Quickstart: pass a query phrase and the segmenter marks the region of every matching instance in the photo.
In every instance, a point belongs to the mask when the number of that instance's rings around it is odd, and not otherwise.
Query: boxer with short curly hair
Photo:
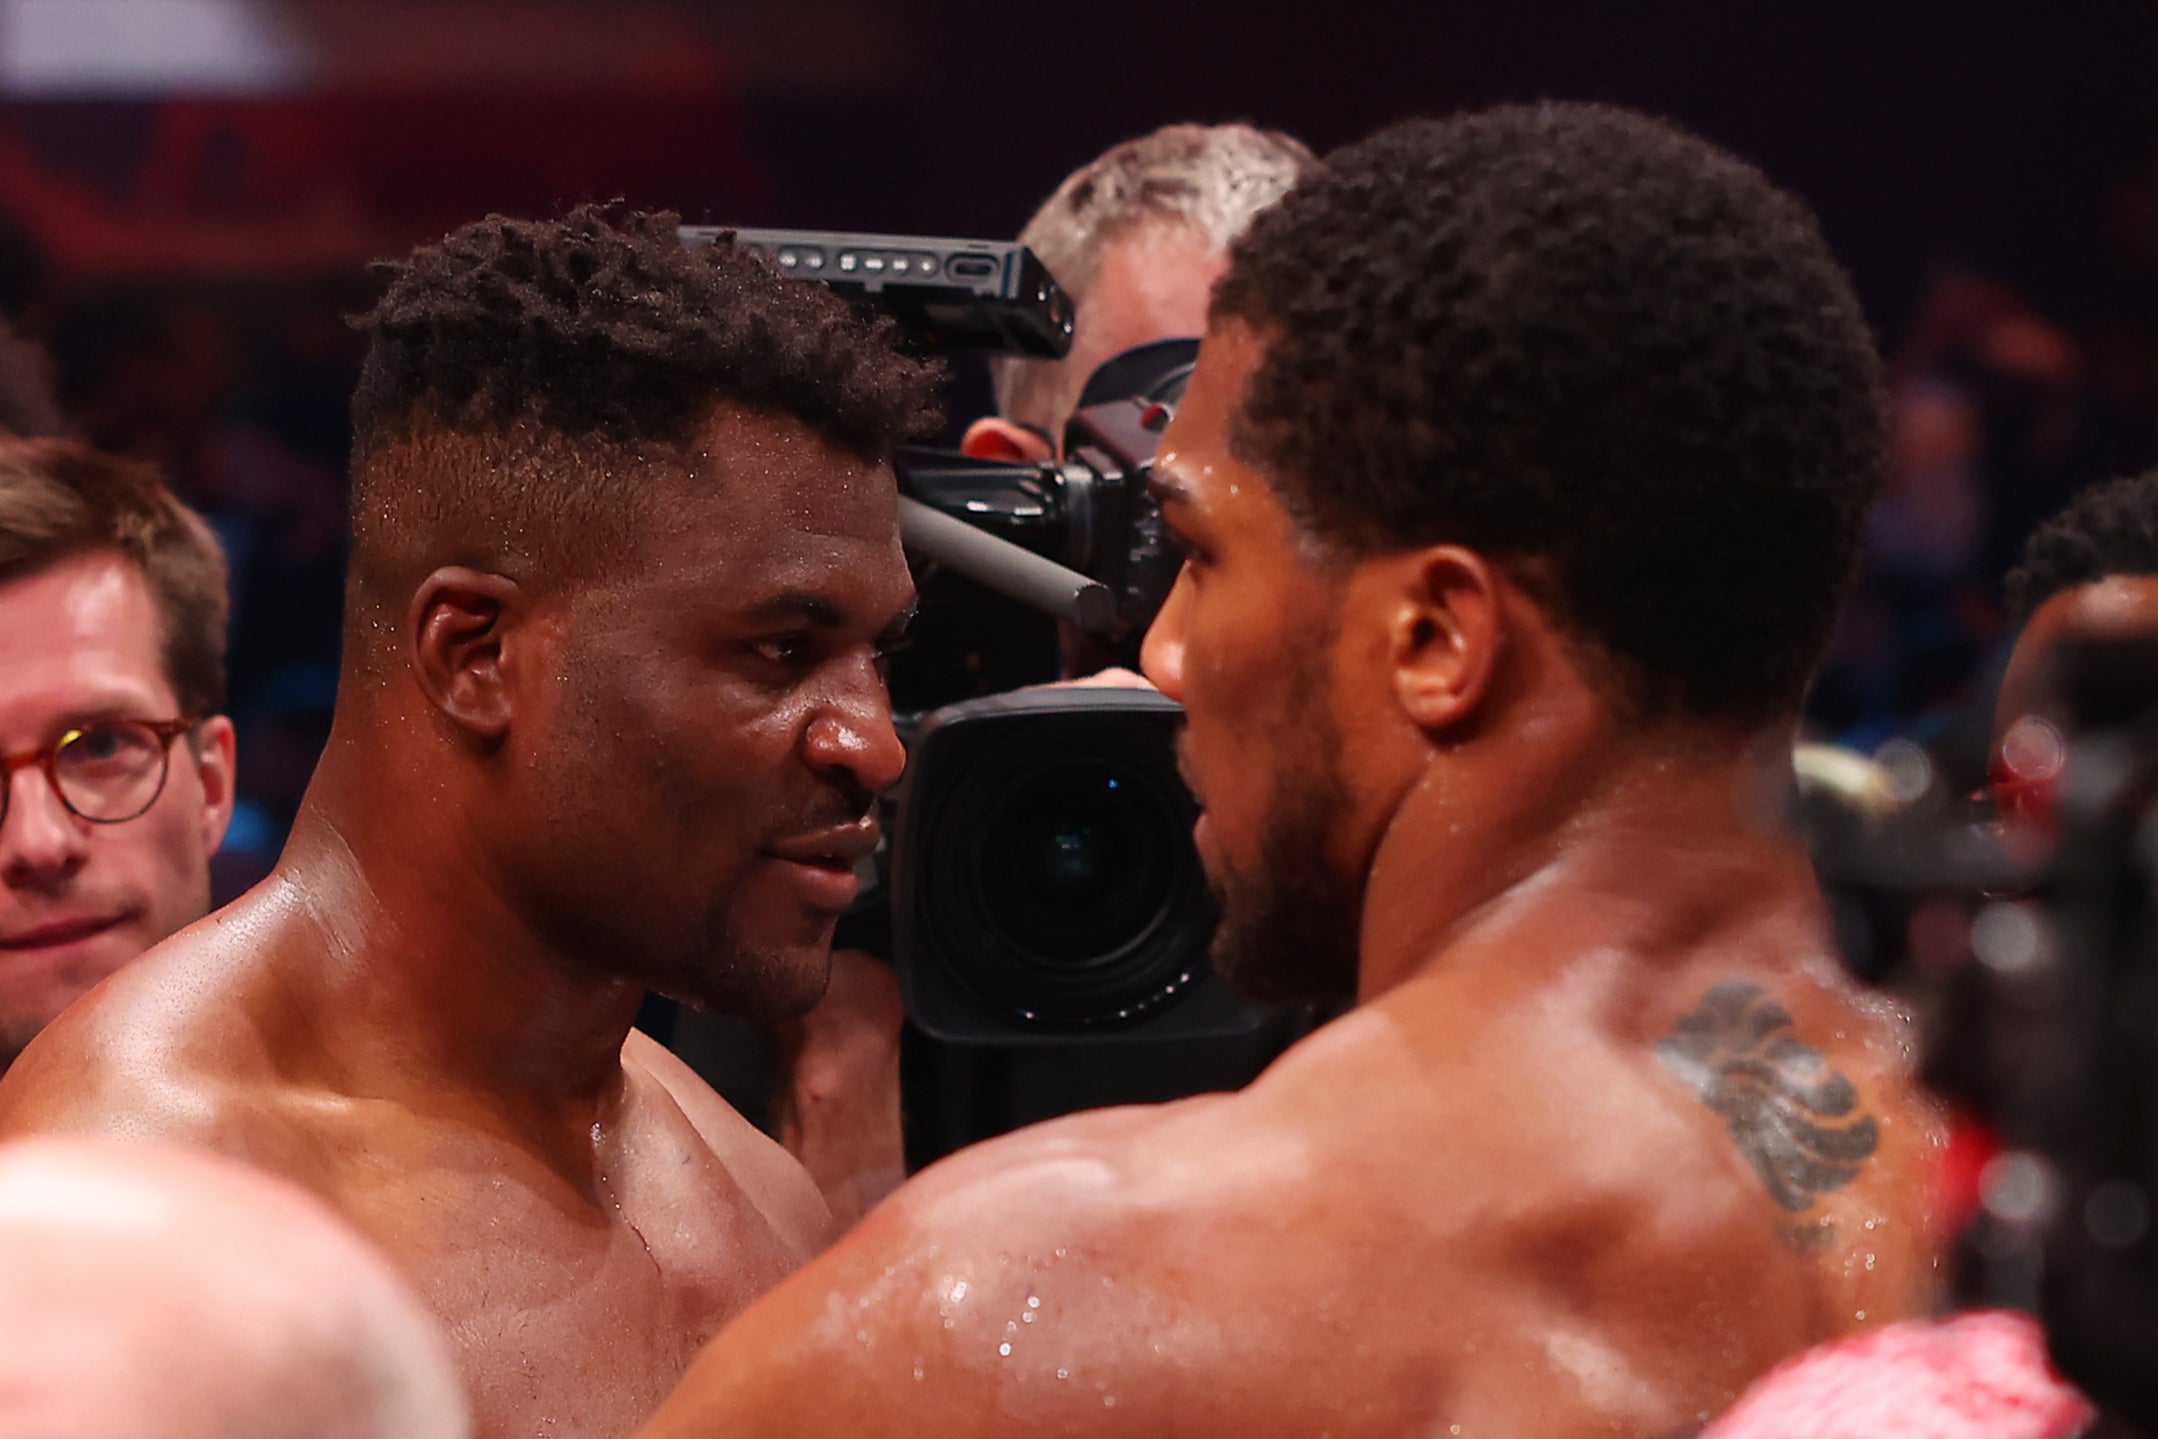
[[[1267,994],[1355,1001],[1237,1094],[1071,1117],[968,1150],[905,1185],[829,1253],[755,1304],[702,1358],[644,1439],[752,1433],[1567,1437],[1689,1434],[1785,1354],[1923,1309],[1931,1277],[1920,1171],[1934,1138],[1911,1088],[1903,1029],[1845,981],[1806,852],[1773,824],[1803,685],[1825,641],[1879,471],[1878,364],[1854,296],[1803,207],[1741,162],[1663,123],[1599,107],[1548,104],[1399,127],[1329,157],[1233,248],[1189,391],[1170,422],[1153,477],[1186,563],[1146,642],[1146,672],[1186,709],[1185,772],[1205,808],[1196,843],[1225,905],[1215,956],[1230,977]]]
[[[386,1249],[450,1333],[483,1436],[618,1436],[642,1420],[718,1326],[821,1244],[828,1216],[805,1173],[631,1023],[648,988],[768,1020],[800,1013],[824,986],[832,927],[876,838],[874,800],[903,764],[882,681],[882,653],[913,604],[899,541],[891,450],[930,419],[932,375],[825,290],[786,279],[729,243],[686,252],[668,215],[621,219],[587,208],[552,223],[487,218],[390,267],[354,407],[354,537],[343,670],[329,745],[273,876],[214,920],[148,957],[54,1026],[0,1088],[0,1130],[145,1133],[241,1156],[313,1190]]]

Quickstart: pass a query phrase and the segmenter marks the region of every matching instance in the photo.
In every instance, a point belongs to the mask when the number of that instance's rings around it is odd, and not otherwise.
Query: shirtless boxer
[[[343,673],[331,738],[283,858],[259,889],[163,946],[40,1036],[0,1087],[0,1130],[148,1134],[241,1156],[320,1194],[388,1252],[449,1330],[484,1436],[619,1436],[650,1414],[705,1338],[821,1243],[827,1214],[803,1171],[631,1024],[646,987],[771,1021],[805,1010],[824,985],[831,928],[876,832],[872,799],[901,769],[879,662],[913,595],[898,539],[890,447],[925,417],[927,378],[825,290],[781,279],[730,246],[691,256],[662,216],[611,224],[590,209],[553,224],[487,219],[392,267],[355,401],[354,535]]]
[[[1903,1028],[1843,980],[1805,853],[1770,827],[1802,690],[1828,635],[1877,473],[1878,367],[1857,302],[1803,207],[1734,159],[1659,123],[1596,107],[1544,106],[1399,127],[1340,153],[1252,226],[1215,294],[1197,375],[1167,434],[1157,482],[1188,562],[1147,643],[1148,673],[1188,708],[1187,774],[1207,809],[1196,838],[1226,902],[1218,960],[1254,991],[1359,1000],[1238,1094],[1073,1117],[966,1151],[904,1186],[839,1245],[750,1308],[701,1358],[643,1439],[752,1435],[1664,1436],[1691,1431],[1784,1354],[1923,1308],[1931,1279],[1918,1176],[1933,1138],[1908,1082]]]

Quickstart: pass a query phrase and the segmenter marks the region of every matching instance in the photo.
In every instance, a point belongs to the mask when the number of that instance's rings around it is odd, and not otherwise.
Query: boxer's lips
[[[875,852],[879,836],[878,822],[873,818],[779,841],[767,847],[766,855],[783,863],[816,905],[837,910],[852,902],[860,886],[854,867]]]
[[[76,943],[101,935],[127,922],[132,914],[123,912],[115,915],[92,915],[62,916],[0,937],[0,951],[22,952],[59,947]]]

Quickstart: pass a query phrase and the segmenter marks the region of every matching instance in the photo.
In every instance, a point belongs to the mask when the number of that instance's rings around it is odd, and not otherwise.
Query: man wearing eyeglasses
[[[0,1073],[71,1002],[155,943],[204,915],[210,903],[209,861],[232,813],[234,728],[223,715],[226,569],[212,531],[148,470],[59,440],[0,440]]]

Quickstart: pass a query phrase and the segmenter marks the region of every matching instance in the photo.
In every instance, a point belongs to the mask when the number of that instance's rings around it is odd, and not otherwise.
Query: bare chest
[[[386,1250],[444,1326],[472,1394],[481,1439],[608,1439],[631,1432],[660,1402],[704,1343],[747,1304],[807,1258],[780,1236],[734,1180],[725,1163],[690,1132],[655,1125],[596,1156],[590,1172],[566,1176],[513,1145],[440,1122],[376,1124],[358,1112],[313,1136],[316,1161],[298,1174]]]

